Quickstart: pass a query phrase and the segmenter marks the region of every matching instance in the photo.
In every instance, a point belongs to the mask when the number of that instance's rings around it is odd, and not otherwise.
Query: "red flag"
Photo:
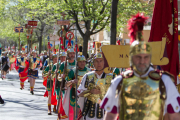
[[[164,55],[165,56],[169,58],[169,61],[168,65],[162,66],[162,69],[169,72],[174,75],[175,79],[179,73],[179,63],[178,44],[178,13],[177,0],[171,0],[173,1],[167,0],[156,0],[153,17],[152,21],[152,25],[151,30],[149,41],[161,41],[162,39],[162,37],[166,37],[166,46],[165,50]],[[175,85],[177,83],[176,79],[175,81]]]

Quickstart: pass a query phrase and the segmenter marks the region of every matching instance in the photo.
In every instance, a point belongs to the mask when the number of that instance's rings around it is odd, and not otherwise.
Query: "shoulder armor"
[[[128,70],[122,73],[123,78],[129,78],[134,76],[134,72],[132,70]]]
[[[171,79],[173,83],[175,83],[175,79],[174,75],[173,75],[170,73],[166,71],[161,71],[162,76],[163,74],[168,75]]]
[[[87,71],[91,71],[91,69],[87,67],[86,66],[87,70]]]
[[[159,71],[150,71],[149,74],[148,74],[151,79],[156,80],[160,80],[161,79],[161,75]]]

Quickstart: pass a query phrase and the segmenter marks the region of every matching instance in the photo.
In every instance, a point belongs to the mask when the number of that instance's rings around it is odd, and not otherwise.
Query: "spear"
[[[77,64],[77,54],[78,56],[77,51],[77,28],[76,26],[75,33],[75,39],[76,53],[76,69],[75,78],[78,79],[77,76],[78,67]],[[78,115],[77,114],[77,84],[76,82],[75,95],[75,119],[77,120]]]
[[[60,38],[59,39],[60,41],[58,54],[57,61],[57,68],[55,69],[59,70],[59,59],[60,55],[61,43],[62,32],[63,34],[62,30],[60,34],[59,33],[60,37],[59,35]],[[58,76],[56,72],[55,84],[54,88],[54,92],[53,95],[55,95],[55,89],[57,85],[56,86],[58,78]]]
[[[48,60],[49,64],[48,62],[49,66],[49,71],[51,71],[50,58],[50,37],[48,35],[47,40],[48,38],[48,43],[49,55],[49,62]],[[49,74],[48,79],[50,79],[50,90],[51,88],[51,78]]]

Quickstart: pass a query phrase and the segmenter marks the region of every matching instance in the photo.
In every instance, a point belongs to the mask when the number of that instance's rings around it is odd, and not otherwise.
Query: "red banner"
[[[31,26],[37,26],[38,21],[28,21],[28,25]]]
[[[169,58],[169,64],[164,66],[161,66],[163,70],[167,71],[174,75],[175,79],[175,85],[177,81],[176,79],[179,72],[179,63],[178,44],[178,11],[177,0],[156,0],[153,16],[152,23],[151,31],[149,41],[161,41],[163,36],[164,37],[166,38],[166,47],[164,52],[164,56]]]

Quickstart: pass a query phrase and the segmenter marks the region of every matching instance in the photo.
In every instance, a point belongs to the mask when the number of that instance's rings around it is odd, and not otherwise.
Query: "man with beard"
[[[30,92],[33,96],[34,92],[33,91],[35,83],[35,79],[38,78],[38,69],[40,65],[40,60],[41,59],[37,58],[37,53],[34,49],[32,52],[32,57],[29,58],[29,62],[30,66],[29,65],[28,75],[30,83]]]
[[[100,102],[103,98],[107,90],[110,85],[111,81],[113,78],[113,74],[111,73],[106,74],[104,71],[104,59],[102,54],[100,51],[100,43],[97,43],[96,46],[97,54],[94,56],[93,63],[95,70],[91,72],[85,74],[82,79],[81,83],[78,88],[78,97],[79,95],[78,104],[82,112],[79,114],[79,118],[82,117],[87,120],[103,120],[104,114],[104,110],[100,108],[99,102],[100,104]]]
[[[2,79],[6,78],[7,71],[9,70],[10,64],[8,56],[7,58],[7,53],[6,52],[2,52],[2,56],[0,60],[1,66],[1,75]]]
[[[179,115],[180,108],[180,96],[173,82],[175,77],[167,72],[161,73],[157,71],[151,66],[152,50],[151,46],[146,42],[142,42],[142,33],[139,29],[143,27],[135,26],[137,25],[142,25],[138,22],[144,21],[144,17],[142,14],[138,14],[132,18],[133,26],[135,25],[133,28],[138,28],[138,32],[137,40],[132,43],[130,47],[130,51],[129,56],[132,70],[128,70],[124,72],[124,74],[117,77],[111,82],[111,85],[101,103],[101,108],[106,110],[105,119],[103,120],[117,120],[118,114],[120,120],[157,120],[180,120],[180,113]],[[137,37],[132,36],[133,39]]]
[[[80,53],[80,54],[77,58],[77,68],[75,67],[72,69],[70,71],[67,77],[66,78],[66,82],[65,86],[67,90],[66,91],[64,98],[65,99],[67,99],[62,101],[65,101],[63,105],[64,111],[65,109],[66,116],[70,116],[68,118],[70,120],[72,117],[75,120],[75,113],[76,115],[75,108],[76,100],[75,96],[76,92],[75,86],[76,88],[76,82],[78,87],[79,86],[81,82],[83,76],[90,71],[91,71],[91,69],[86,67],[85,68],[86,63],[86,59],[84,55],[82,55],[82,46],[79,47]],[[66,106],[70,106],[69,105],[73,107],[73,111],[72,112],[70,111],[69,107]],[[79,113],[80,109],[78,108],[81,108],[77,105],[78,106],[77,110],[77,114]],[[76,70],[77,72],[78,78],[75,78]],[[74,114],[74,116],[71,115],[71,116],[68,114],[73,112]],[[61,118],[65,118],[63,117],[65,116],[61,115],[60,114]]]

